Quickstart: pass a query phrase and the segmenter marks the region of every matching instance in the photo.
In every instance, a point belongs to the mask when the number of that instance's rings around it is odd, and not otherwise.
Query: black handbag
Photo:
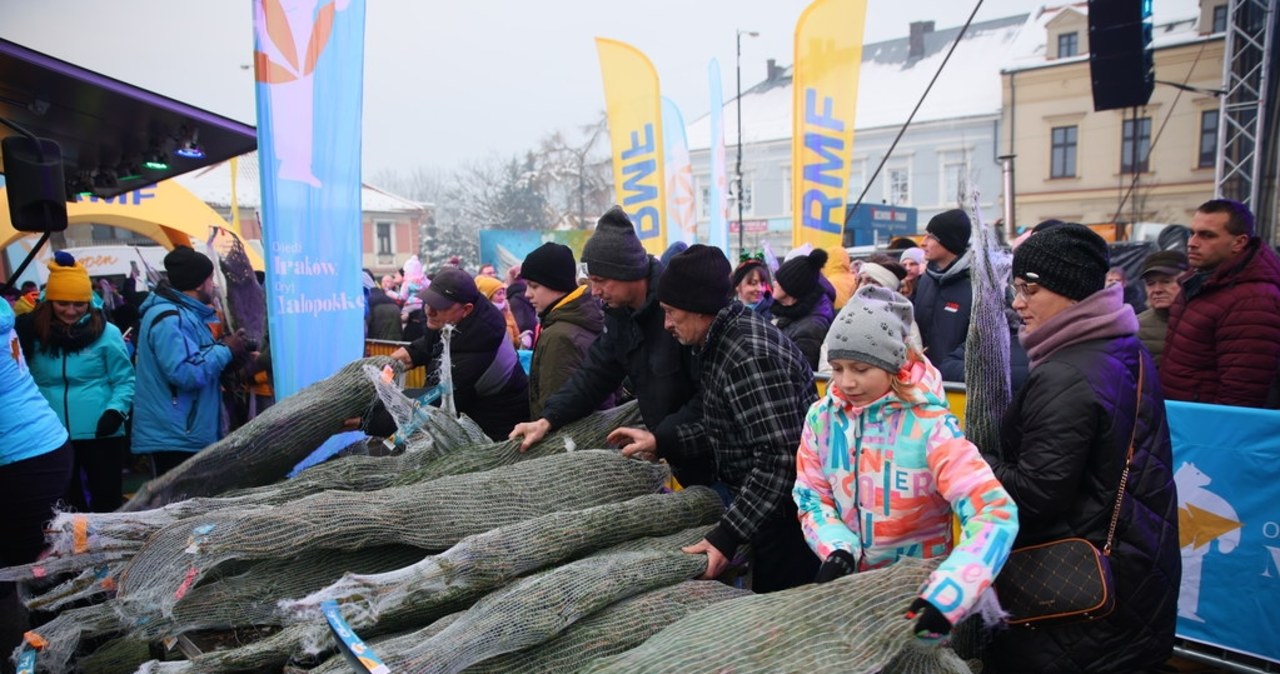
[[[1140,358],[1134,425],[1104,548],[1100,550],[1088,540],[1081,538],[1066,538],[1013,550],[994,583],[1001,607],[1009,613],[1004,622],[1010,625],[1033,627],[1054,625],[1100,619],[1112,613],[1116,606],[1114,579],[1110,565],[1110,555],[1134,449],[1145,371],[1144,361]]]

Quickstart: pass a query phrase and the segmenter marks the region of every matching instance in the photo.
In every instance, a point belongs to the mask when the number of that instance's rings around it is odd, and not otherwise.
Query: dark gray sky
[[[633,44],[655,63],[664,95],[676,101],[688,123],[709,110],[707,62],[719,58],[726,101],[734,94],[735,28],[760,32],[760,37],[742,39],[743,88],[763,78],[768,57],[789,66],[795,23],[808,0],[367,0],[364,129],[364,173],[370,177],[382,169],[406,170],[421,165],[449,169],[465,161],[521,152],[555,129],[568,130],[592,121],[605,108],[594,37],[608,37]],[[102,73],[249,123],[255,123],[253,76],[246,68],[253,50],[250,0],[5,0],[0,3],[0,37]],[[935,20],[938,28],[962,25],[974,4],[955,0],[870,0],[865,42],[904,37],[912,20]],[[1036,11],[1035,0],[985,0],[976,21]]]

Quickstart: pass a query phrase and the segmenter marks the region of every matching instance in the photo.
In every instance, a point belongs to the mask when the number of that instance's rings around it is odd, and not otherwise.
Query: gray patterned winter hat
[[[911,302],[897,292],[877,286],[865,285],[859,288],[838,314],[826,337],[827,354],[828,360],[852,360],[866,363],[896,374],[907,362],[906,337],[914,320]]]

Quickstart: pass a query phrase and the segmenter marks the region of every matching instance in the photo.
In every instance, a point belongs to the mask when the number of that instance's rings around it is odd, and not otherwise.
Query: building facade
[[[1029,19],[1019,53],[1001,75],[1003,108],[1002,153],[1015,155],[1015,223],[1020,230],[1050,218],[1092,224],[1145,222],[1187,224],[1198,205],[1214,195],[1216,158],[1219,140],[1219,100],[1213,93],[1223,88],[1223,63],[1227,0],[1157,2],[1152,44],[1157,84],[1146,107],[1094,112],[1090,73],[1086,2],[1047,8]]]

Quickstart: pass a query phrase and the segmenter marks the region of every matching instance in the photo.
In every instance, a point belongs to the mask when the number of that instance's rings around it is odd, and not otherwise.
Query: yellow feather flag
[[[828,249],[842,245],[854,135],[854,127],[867,0],[815,0],[802,14],[796,25],[793,88],[792,188],[793,222],[793,246],[811,243],[815,247]]]
[[[641,52],[628,44],[604,38],[595,38],[603,77],[613,162],[614,183],[618,201],[634,222],[637,234],[647,251],[654,255],[660,255],[666,247],[666,205],[661,105],[658,76],[649,59]]]

